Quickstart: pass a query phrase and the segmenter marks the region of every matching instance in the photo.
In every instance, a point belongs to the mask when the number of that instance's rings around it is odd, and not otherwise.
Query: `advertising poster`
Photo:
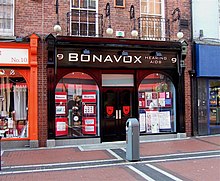
[[[65,115],[66,113],[66,107],[64,106],[59,106],[61,105],[57,106],[56,107],[56,115]]]
[[[159,127],[161,129],[171,129],[171,125],[170,120],[171,122],[170,117],[170,111],[162,111],[164,112],[159,112],[158,116],[159,118],[159,124],[160,122]]]
[[[55,97],[55,102],[58,103],[66,103],[67,101],[67,93],[65,92],[56,92]]]
[[[160,112],[156,111],[146,111],[146,130],[147,128],[146,132],[149,133],[158,133],[159,131],[159,122],[158,113]]]
[[[57,118],[55,119],[56,125],[56,131],[55,132],[56,136],[64,136],[68,134],[68,133],[67,118]]]
[[[146,111],[146,132],[149,133],[151,132],[151,116],[150,111]]]
[[[83,120],[83,128],[82,130],[83,134],[96,134],[96,118],[94,117],[84,117]]]
[[[154,133],[159,133],[159,124],[158,113],[160,112],[156,111],[152,111],[151,114],[151,132]]]
[[[91,103],[96,103],[96,92],[83,92],[82,95],[82,102]]]
[[[145,116],[146,118],[145,113],[141,113],[139,114],[140,126],[140,132],[145,132],[146,130],[146,120]]]

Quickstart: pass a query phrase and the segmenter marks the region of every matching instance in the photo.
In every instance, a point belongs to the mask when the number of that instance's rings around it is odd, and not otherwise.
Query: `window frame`
[[[10,15],[11,13],[10,20],[8,17],[4,18],[3,16],[2,19],[4,21],[11,21],[10,24],[11,28],[9,29],[5,28],[1,28],[0,26],[0,36],[14,36],[14,20],[15,8],[15,4],[14,0],[10,0],[12,1],[9,3],[3,2],[0,4],[0,8],[4,6],[11,6],[10,11],[11,9]],[[2,23],[3,26],[7,26],[9,24],[7,23]],[[6,12],[2,12],[4,15],[5,13],[7,17],[7,15],[7,11]],[[1,16],[0,18],[1,20]],[[0,13],[1,14],[1,11]]]
[[[149,38],[143,38],[146,39],[157,39],[160,37],[154,36],[159,34],[161,38],[165,37],[165,33],[166,29],[162,22],[155,21],[155,22],[141,22],[141,28],[142,34]],[[160,5],[161,13],[159,14],[155,13],[156,11],[156,4],[159,2],[155,2],[158,0],[153,0],[154,5],[153,4],[154,9],[152,14],[149,10],[149,4],[152,0],[140,0],[140,16],[143,17],[156,18],[154,19],[161,18],[161,19],[165,18],[165,11],[164,4],[165,6],[164,0],[161,0]],[[146,12],[142,12],[142,2],[145,2],[147,6],[146,8]],[[149,27],[148,23],[152,23],[150,24],[153,25],[151,29]],[[162,24],[161,25],[160,28],[157,27],[158,23]],[[146,25],[146,27],[143,26],[143,23],[147,24]],[[143,32],[144,28],[146,30]],[[160,30],[160,32],[157,31]],[[149,33],[150,31],[150,35]],[[151,33],[152,32],[154,33]]]
[[[93,25],[95,28],[95,36],[97,36],[99,31],[98,24],[99,20],[97,16],[98,12],[98,1],[96,0],[90,0],[90,1],[86,0],[85,2],[87,2],[87,7],[80,7],[81,1],[82,0],[77,0],[78,2],[78,7],[75,6],[74,8],[73,4],[73,0],[71,0],[70,3],[70,23],[69,27],[70,31],[70,36],[79,36],[94,37],[93,33],[90,31],[89,31],[90,29],[88,25]],[[78,19],[73,21],[72,14],[73,11],[77,11],[79,12],[79,16],[78,17],[76,16]],[[96,14],[95,17],[95,23],[92,21],[89,20],[93,18],[91,18],[89,17],[89,13],[91,13],[91,12]],[[82,13],[84,11],[86,14],[86,21],[83,21],[80,15],[81,11]],[[86,33],[82,33],[81,35],[82,30],[80,25],[85,25],[87,26],[86,31]],[[89,3],[91,3],[91,1],[93,1],[95,2],[95,7],[94,9],[89,7]],[[79,26],[77,27],[79,28],[75,31],[79,33],[73,34],[73,28],[71,28],[75,25]]]
[[[114,0],[114,7],[121,8],[125,8],[125,0]],[[120,4],[121,3],[123,4]]]

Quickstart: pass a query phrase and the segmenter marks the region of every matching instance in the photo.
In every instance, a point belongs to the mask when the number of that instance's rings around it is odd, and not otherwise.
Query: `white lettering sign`
[[[84,63],[85,61],[86,63],[89,62],[110,63],[114,63],[114,62],[118,63],[121,62],[126,64],[130,64],[132,63],[136,64],[140,64],[142,63],[141,58],[141,56],[126,56],[106,55],[107,56],[99,55],[100,56],[94,55],[86,55],[82,54],[80,55],[77,53],[69,53],[69,61],[72,62],[76,62],[80,61]]]
[[[16,49],[10,48],[12,49],[6,48],[0,48],[0,64],[27,64],[29,63],[28,54],[28,49]]]

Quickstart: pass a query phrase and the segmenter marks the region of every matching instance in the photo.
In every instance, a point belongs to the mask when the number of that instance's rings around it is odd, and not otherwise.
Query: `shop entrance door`
[[[125,140],[126,136],[126,127],[125,127],[127,119],[133,116],[134,112],[133,99],[134,99],[133,95],[134,91],[133,88],[120,88],[116,87],[118,88],[103,88],[102,99],[102,105],[103,111],[101,123],[102,127],[102,141],[118,141]]]

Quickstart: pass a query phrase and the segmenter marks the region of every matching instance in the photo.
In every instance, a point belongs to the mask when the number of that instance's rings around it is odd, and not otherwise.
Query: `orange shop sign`
[[[28,56],[29,54],[28,49],[22,49],[6,48],[0,48],[0,61],[1,59],[0,63],[3,64],[25,64],[25,65],[29,64],[29,60]]]

